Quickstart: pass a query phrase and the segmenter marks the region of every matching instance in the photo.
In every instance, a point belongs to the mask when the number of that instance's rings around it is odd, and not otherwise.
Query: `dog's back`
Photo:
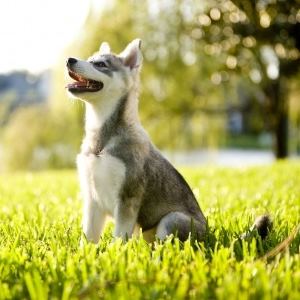
[[[145,160],[144,169],[145,182],[143,198],[138,220],[142,227],[147,229],[159,223],[160,219],[169,213],[178,211],[185,214],[196,221],[198,221],[204,224],[205,220],[201,210],[190,188],[185,180],[179,172],[152,146],[148,156]]]

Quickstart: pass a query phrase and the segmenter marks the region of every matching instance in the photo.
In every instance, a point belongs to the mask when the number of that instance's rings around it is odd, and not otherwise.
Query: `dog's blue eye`
[[[93,65],[97,67],[101,67],[99,68],[103,67],[104,68],[108,66],[102,61],[100,62],[93,62]]]

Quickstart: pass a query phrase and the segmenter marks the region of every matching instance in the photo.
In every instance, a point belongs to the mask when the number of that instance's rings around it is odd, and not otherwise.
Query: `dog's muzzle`
[[[75,80],[75,82],[71,83],[66,86],[69,92],[73,93],[94,92],[100,91],[103,87],[104,86],[102,82],[86,78],[79,74],[73,70],[74,67],[78,61],[77,59],[71,57],[67,59],[67,63],[66,63],[68,71],[69,76]]]

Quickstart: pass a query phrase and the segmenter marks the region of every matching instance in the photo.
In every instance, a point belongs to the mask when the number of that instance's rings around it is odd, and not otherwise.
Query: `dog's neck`
[[[86,103],[86,114],[85,127],[86,135],[82,145],[82,151],[88,153],[99,155],[110,139],[114,137],[120,128],[132,128],[140,124],[138,113],[138,101],[137,94],[133,91],[132,91],[116,99],[110,99],[101,103],[97,106],[90,103]]]

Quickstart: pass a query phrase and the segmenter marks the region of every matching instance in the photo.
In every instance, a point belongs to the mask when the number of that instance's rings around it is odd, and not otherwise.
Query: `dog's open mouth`
[[[69,76],[75,80],[77,80],[76,81],[67,85],[66,87],[69,91],[74,93],[89,92],[95,92],[100,91],[103,87],[103,83],[101,82],[89,79],[87,79],[81,76],[75,72],[69,69],[68,68],[68,72]]]

